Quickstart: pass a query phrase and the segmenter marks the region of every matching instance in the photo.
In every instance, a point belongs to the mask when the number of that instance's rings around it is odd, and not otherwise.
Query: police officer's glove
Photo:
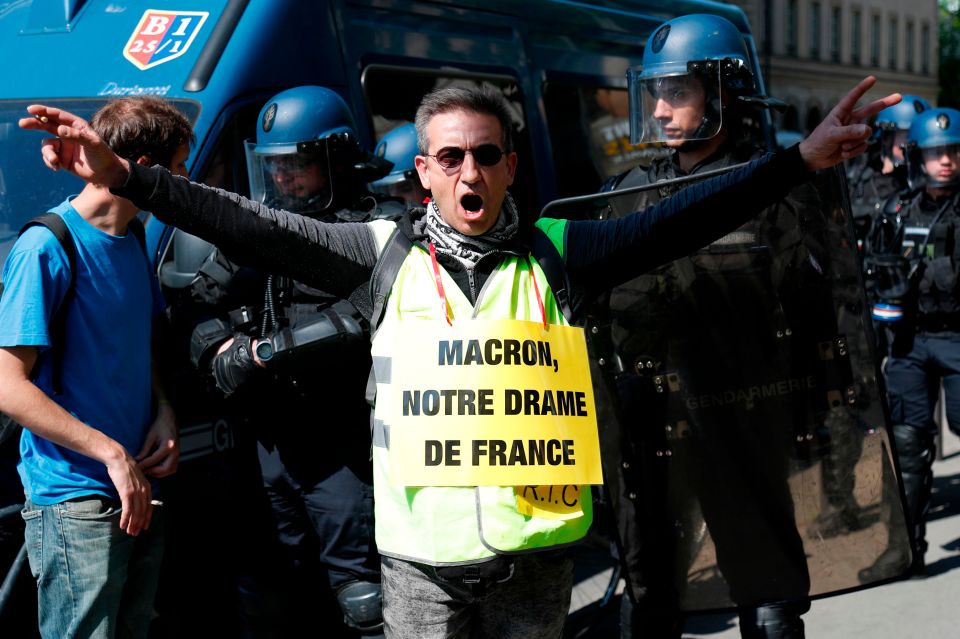
[[[223,352],[214,357],[212,363],[212,370],[217,387],[227,395],[233,393],[256,369],[258,365],[254,362],[250,336],[240,334],[235,336],[233,343]]]
[[[211,319],[197,325],[191,335],[190,350],[190,360],[198,370],[206,372],[219,346],[233,336],[233,332],[227,323],[219,319]]]

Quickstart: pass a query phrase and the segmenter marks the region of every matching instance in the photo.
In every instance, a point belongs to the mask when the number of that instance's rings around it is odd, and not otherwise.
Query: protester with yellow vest
[[[510,137],[510,114],[498,92],[453,86],[425,96],[416,118],[420,151],[416,165],[423,186],[432,192],[433,202],[396,223],[327,224],[171,176],[163,168],[144,169],[116,157],[80,118],[56,108],[34,105],[19,126],[61,136],[44,144],[43,157],[50,169],[66,169],[88,181],[104,184],[162,220],[218,245],[232,260],[277,271],[350,300],[378,326],[372,346],[377,387],[374,433],[376,535],[383,562],[384,617],[389,637],[559,637],[572,589],[572,563],[563,548],[585,536],[592,520],[588,484],[600,482],[595,423],[583,335],[573,326],[579,301],[687,253],[732,230],[805,180],[809,172],[839,163],[864,151],[871,130],[860,122],[900,99],[896,94],[857,109],[854,105],[875,82],[868,77],[846,96],[811,135],[796,147],[759,159],[744,168],[688,189],[640,214],[609,221],[540,220],[526,225],[508,193],[518,161]],[[395,264],[388,293],[377,293],[378,265]]]

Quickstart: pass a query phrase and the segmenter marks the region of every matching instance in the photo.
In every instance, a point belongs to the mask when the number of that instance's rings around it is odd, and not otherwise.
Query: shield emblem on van
[[[170,61],[186,53],[208,16],[210,12],[147,10],[144,13],[123,50],[123,56],[142,71]]]

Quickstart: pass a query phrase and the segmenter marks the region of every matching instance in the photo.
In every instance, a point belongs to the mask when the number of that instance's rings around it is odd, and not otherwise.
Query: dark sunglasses
[[[505,152],[494,144],[483,144],[473,149],[465,149],[457,147],[443,147],[434,155],[427,155],[435,160],[443,169],[450,170],[459,168],[462,164],[467,153],[472,154],[477,164],[486,167],[495,166],[503,157]]]

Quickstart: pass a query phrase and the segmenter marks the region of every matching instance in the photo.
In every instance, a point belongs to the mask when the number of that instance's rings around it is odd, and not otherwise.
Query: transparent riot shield
[[[867,303],[865,299],[843,174],[833,170],[822,172],[750,222],[699,251],[620,286],[595,303],[587,318],[605,479],[617,523],[624,574],[632,593],[646,604],[698,611],[818,597],[885,581],[905,573],[911,554]],[[630,214],[690,183],[683,180],[550,203],[542,214],[557,218],[603,218]]]

